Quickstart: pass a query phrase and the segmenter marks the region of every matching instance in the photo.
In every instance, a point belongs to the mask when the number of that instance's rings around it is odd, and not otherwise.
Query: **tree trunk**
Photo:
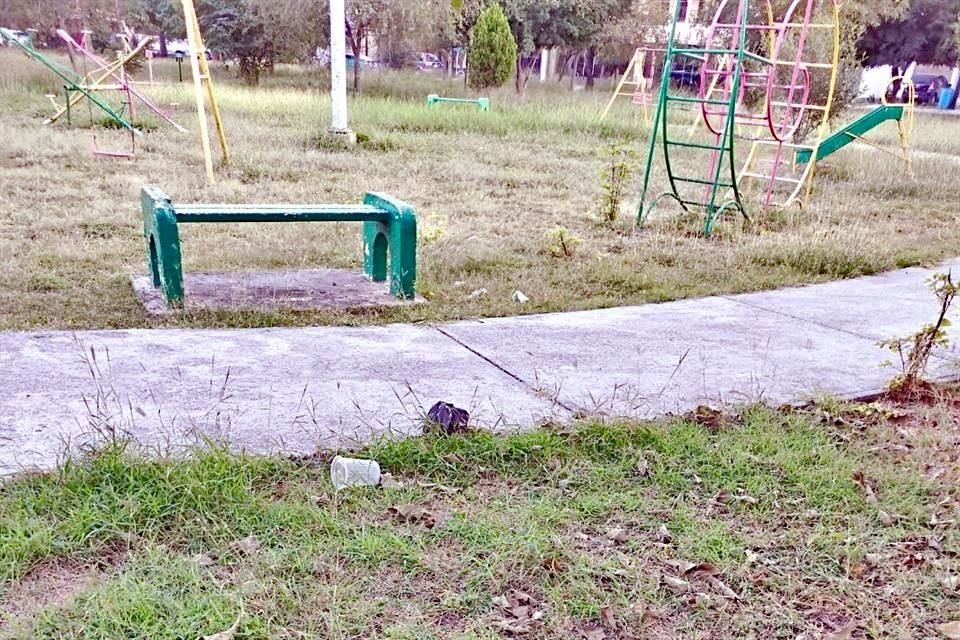
[[[167,43],[167,37],[165,31],[160,31],[159,38],[159,56],[165,58],[169,55]]]
[[[562,82],[564,78],[567,68],[569,64],[569,56],[563,51],[564,59],[564,63],[557,66],[559,67],[558,72],[557,81]],[[558,51],[558,56],[562,55]]]
[[[574,90],[575,88],[581,54],[578,52],[572,56],[572,61],[570,79],[570,90]]]
[[[586,56],[585,69],[586,80],[585,81],[585,90],[592,90],[594,87],[594,76],[596,56],[596,46],[590,46],[587,50]]]
[[[518,53],[517,55],[515,69],[515,90],[517,95],[520,95],[522,92],[522,84],[521,80],[522,74],[522,55]]]
[[[351,37],[350,40],[351,49],[353,54],[353,93],[355,96],[359,94],[360,90],[360,56],[362,36],[358,36],[356,37]]]

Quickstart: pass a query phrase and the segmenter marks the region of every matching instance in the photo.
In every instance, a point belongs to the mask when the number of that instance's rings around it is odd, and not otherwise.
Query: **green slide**
[[[888,121],[899,121],[903,118],[905,109],[904,105],[883,105],[866,114],[850,124],[835,132],[830,136],[822,141],[817,151],[817,161],[821,160],[846,146],[876,127]],[[813,152],[809,149],[797,150],[796,159],[797,164],[805,164],[809,162]]]

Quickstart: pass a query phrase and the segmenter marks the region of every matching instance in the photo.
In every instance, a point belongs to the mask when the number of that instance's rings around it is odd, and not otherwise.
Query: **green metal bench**
[[[406,299],[415,297],[417,232],[415,211],[409,205],[385,195],[376,193],[366,193],[362,205],[237,205],[211,204],[173,205],[169,197],[156,186],[145,186],[141,194],[147,256],[154,286],[160,289],[168,305],[179,307],[183,304],[184,292],[178,223],[246,222],[332,222],[355,221],[363,222],[364,273],[374,281],[381,282],[388,280],[388,256],[391,295]]]
[[[441,103],[470,104],[474,104],[478,106],[481,111],[489,111],[490,105],[489,97],[481,97],[476,99],[454,98],[441,97],[441,96],[434,94],[429,94],[426,101],[429,107],[435,106]]]

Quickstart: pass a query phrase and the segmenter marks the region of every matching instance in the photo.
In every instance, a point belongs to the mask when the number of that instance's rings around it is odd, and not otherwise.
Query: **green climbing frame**
[[[738,42],[736,48],[694,47],[678,44],[677,31],[682,3],[674,3],[674,15],[665,57],[656,112],[648,150],[642,194],[638,210],[638,222],[642,225],[650,212],[665,198],[673,198],[686,211],[697,209],[705,212],[704,233],[709,235],[717,219],[727,211],[736,210],[745,215],[737,180],[737,171],[734,154],[735,115],[742,79],[743,61],[746,55],[748,13],[746,0],[738,0],[740,4],[739,17]],[[723,99],[713,98],[702,90],[699,95],[692,96],[671,85],[671,71],[678,61],[692,60],[702,65],[708,63],[709,56],[732,56],[736,62],[729,65],[731,77],[728,81],[731,89]],[[722,131],[714,144],[694,142],[673,134],[668,116],[672,104],[686,104],[700,110],[716,108],[726,115]],[[709,168],[705,175],[697,176],[686,175],[676,171],[670,154],[673,149],[685,149],[702,152],[709,156]],[[648,202],[648,197],[651,191],[655,156],[658,148],[662,150],[669,188]],[[688,125],[674,124],[676,128],[686,134]]]

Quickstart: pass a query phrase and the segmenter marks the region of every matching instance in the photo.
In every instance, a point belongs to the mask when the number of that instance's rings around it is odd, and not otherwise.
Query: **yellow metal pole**
[[[214,89],[213,82],[199,25],[195,11],[191,13],[192,21],[192,27],[196,40],[200,45],[197,59],[201,69],[201,76],[205,83],[207,97],[217,133],[221,151],[221,160],[224,165],[229,164],[229,150],[224,128]],[[192,0],[183,0],[188,2],[192,4]]]
[[[209,184],[215,184],[215,179],[208,126],[206,115],[201,72],[199,61],[200,56],[206,57],[198,41],[198,33],[195,9],[192,0],[182,0],[189,47],[190,62],[194,85],[196,106],[198,113],[199,125],[206,172]]]

